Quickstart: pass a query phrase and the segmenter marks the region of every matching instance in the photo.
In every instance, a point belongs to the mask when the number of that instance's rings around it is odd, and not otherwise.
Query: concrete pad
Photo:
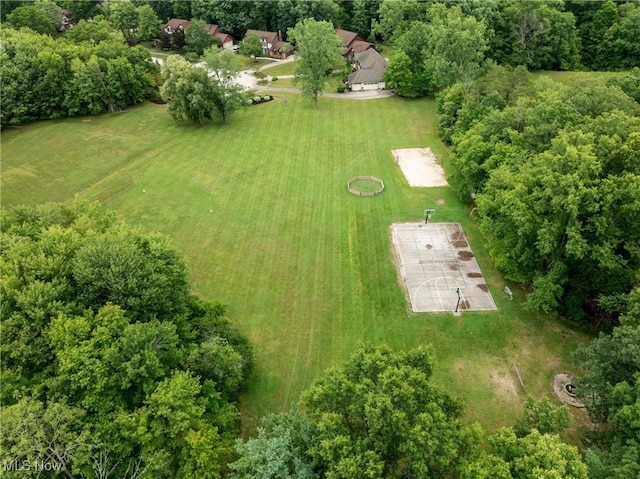
[[[405,176],[409,185],[413,187],[428,187],[449,186],[443,169],[437,162],[435,156],[430,148],[408,148],[406,149],[393,149],[392,152],[394,158]]]
[[[396,223],[391,226],[392,240],[398,260],[398,271],[406,288],[413,312],[440,312],[449,311],[454,312],[457,306],[459,311],[479,311],[498,310],[459,222],[458,223]]]

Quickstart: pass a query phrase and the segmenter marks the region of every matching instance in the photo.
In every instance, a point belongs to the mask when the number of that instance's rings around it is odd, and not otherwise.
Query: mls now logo
[[[14,459],[10,461],[3,460],[3,471],[36,471],[40,472],[49,471],[57,472],[63,469],[62,463],[48,460],[27,460],[29,459],[22,460]]]

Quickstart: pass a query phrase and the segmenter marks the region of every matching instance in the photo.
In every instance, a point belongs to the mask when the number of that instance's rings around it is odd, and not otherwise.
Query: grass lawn
[[[278,63],[273,66],[264,69],[265,73],[271,76],[290,75],[294,75],[295,70],[297,66],[296,60],[290,62],[282,63]]]
[[[539,72],[534,72],[533,75],[538,76],[546,76],[556,81],[566,85],[577,81],[592,80],[598,78],[606,80],[613,77],[625,75],[629,73],[624,71],[620,72],[584,72],[562,71],[543,71]]]
[[[337,91],[337,88],[342,82],[343,75],[333,74],[327,78],[324,89],[325,92],[334,93]],[[278,80],[269,82],[269,86],[273,87],[284,88],[300,88],[300,85],[295,85],[293,82],[293,78],[283,78],[279,77]],[[269,74],[270,72],[268,69],[267,71]]]
[[[70,200],[74,195],[97,200],[134,225],[168,234],[187,257],[195,291],[203,297],[228,303],[228,316],[255,344],[256,365],[248,388],[241,401],[245,433],[266,413],[290,407],[312,380],[346,359],[361,341],[386,342],[398,350],[432,342],[439,358],[434,380],[465,401],[469,421],[478,420],[490,430],[511,423],[519,413],[526,393],[536,397],[551,394],[550,380],[557,371],[573,372],[569,353],[586,338],[554,319],[521,310],[522,290],[510,283],[516,297],[510,302],[502,291],[506,283],[491,264],[468,208],[460,203],[450,187],[411,189],[392,158],[391,148],[430,146],[447,170],[447,152],[435,134],[435,101],[392,98],[356,102],[322,97],[318,109],[297,94],[288,94],[268,103],[245,108],[234,115],[226,125],[176,126],[163,105],[146,104],[129,111],[97,117],[42,122],[2,132],[2,205]],[[411,314],[399,284],[390,249],[390,223],[422,220],[425,207],[438,208],[432,220],[461,222],[499,309],[492,313]],[[357,197],[347,192],[346,180],[357,175],[372,175],[383,179],[386,191],[377,197]],[[515,361],[525,385],[523,392],[512,366]]]

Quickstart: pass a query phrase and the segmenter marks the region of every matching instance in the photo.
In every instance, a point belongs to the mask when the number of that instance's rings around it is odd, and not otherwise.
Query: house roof
[[[282,41],[276,41],[273,45],[273,50],[279,52],[287,53],[293,50],[293,46],[290,43]]]
[[[234,38],[230,35],[222,32],[219,32],[215,34],[216,37],[220,39],[223,45],[230,42],[233,42]]]
[[[377,65],[372,68],[366,69],[359,69],[348,75],[348,79],[349,83],[353,84],[357,84],[361,83],[366,84],[379,83],[382,79],[384,72],[385,68],[381,65]]]
[[[207,24],[209,23],[205,24],[205,28],[211,35],[215,35],[220,32],[221,32],[218,25],[212,24]]]
[[[354,58],[358,64],[360,69],[368,69],[373,68],[376,64],[380,64],[384,69],[386,66],[386,60],[378,51],[373,48],[369,48],[363,52],[356,54]]]
[[[256,35],[262,40],[264,40],[273,45],[280,40],[278,32],[272,32],[256,30],[250,29],[246,31],[244,38],[245,40],[251,35]]]
[[[169,20],[165,26],[175,31],[182,29],[186,29],[190,22],[189,20],[173,18]]]
[[[337,35],[339,36],[344,46],[346,47],[350,46],[353,41],[358,40],[363,41],[365,40],[356,33],[337,28],[335,30]]]
[[[386,61],[375,49],[371,48],[363,52],[356,55],[355,58],[359,68],[348,76],[348,81],[352,84],[356,84],[361,83],[366,84],[377,83],[381,81],[386,67]]]

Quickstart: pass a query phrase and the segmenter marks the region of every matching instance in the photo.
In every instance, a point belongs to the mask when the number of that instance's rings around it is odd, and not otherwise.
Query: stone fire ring
[[[567,373],[558,373],[553,377],[552,385],[554,392],[559,399],[564,403],[577,408],[585,408],[584,404],[574,395],[569,393],[567,386],[572,384],[573,377]]]

